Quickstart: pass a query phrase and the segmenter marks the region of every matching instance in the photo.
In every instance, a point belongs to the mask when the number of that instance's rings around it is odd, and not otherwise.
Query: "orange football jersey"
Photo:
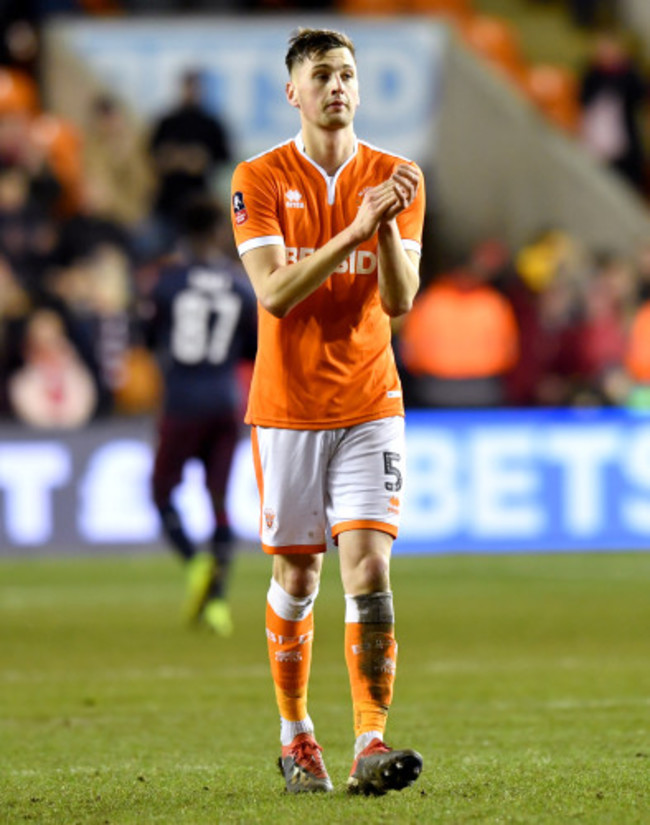
[[[259,306],[258,348],[246,417],[247,423],[281,428],[322,429],[345,427],[384,417],[403,414],[402,393],[391,346],[390,319],[381,307],[377,274],[377,235],[359,247],[311,294],[280,320]],[[232,179],[232,223],[239,256],[252,249],[272,244],[285,246],[288,263],[294,262],[318,249],[352,222],[366,189],[385,181],[404,159],[357,140],[352,157],[331,177],[307,156],[300,136],[238,165]],[[397,219],[404,248],[421,252],[425,197],[422,176],[416,199]]]

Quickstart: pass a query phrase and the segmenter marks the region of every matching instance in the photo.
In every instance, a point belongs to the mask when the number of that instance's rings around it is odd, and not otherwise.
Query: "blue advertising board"
[[[313,24],[343,29],[355,42],[361,87],[361,105],[355,123],[360,138],[428,165],[435,142],[435,118],[439,103],[447,29],[430,18],[408,19],[338,17],[320,14],[317,18],[295,17],[206,17],[84,20],[56,19],[45,30],[49,54],[61,49],[78,61],[95,84],[117,95],[148,124],[178,100],[180,73],[189,68],[203,71],[205,104],[224,117],[232,132],[234,154],[238,159],[249,157],[292,137],[300,130],[297,115],[285,98],[287,75],[284,58],[290,33],[299,26]]]
[[[507,553],[649,549],[650,545],[650,416],[621,410],[582,410],[463,412],[407,412],[407,470],[401,530],[394,550],[398,553]],[[107,421],[73,433],[39,433],[15,426],[0,427],[0,554],[35,551],[74,552],[150,548],[161,543],[159,521],[150,495],[153,421]],[[226,502],[233,526],[240,539],[258,541],[259,504],[249,441],[246,437],[239,444]],[[176,496],[192,535],[199,541],[208,537],[214,525],[200,465],[190,463]]]
[[[412,412],[408,413],[407,444],[408,485],[402,528],[396,549],[413,552],[502,552],[641,549],[650,548],[650,417],[623,410],[572,409],[543,411],[505,410],[490,412]]]

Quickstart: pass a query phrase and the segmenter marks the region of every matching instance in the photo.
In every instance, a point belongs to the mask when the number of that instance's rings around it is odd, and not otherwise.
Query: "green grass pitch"
[[[328,557],[315,613],[316,631],[309,706],[336,791],[328,796],[293,797],[284,793],[276,766],[279,728],[266,657],[263,610],[271,565],[259,552],[239,554],[230,588],[237,632],[227,641],[181,626],[182,571],[164,551],[157,555],[100,558],[4,560],[0,562],[0,822],[115,825],[233,823],[454,823],[613,823],[650,823],[650,553],[469,557],[395,557],[393,568],[399,650],[396,690],[386,738],[392,745],[417,748],[425,758],[425,772],[412,788],[380,798],[348,798],[343,791],[352,756],[351,709],[342,647],[343,603],[335,556]]]

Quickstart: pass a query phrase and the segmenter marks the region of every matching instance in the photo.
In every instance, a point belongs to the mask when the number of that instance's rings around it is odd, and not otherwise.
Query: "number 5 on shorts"
[[[395,452],[383,451],[384,465],[384,470],[385,474],[394,478],[394,481],[385,481],[385,489],[391,492],[397,492],[401,490],[402,486],[402,473],[397,465],[401,460],[401,455]]]

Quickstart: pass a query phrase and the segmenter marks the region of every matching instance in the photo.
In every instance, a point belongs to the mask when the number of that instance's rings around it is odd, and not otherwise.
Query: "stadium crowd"
[[[190,194],[213,191],[214,176],[229,172],[234,162],[228,140],[228,124],[201,107],[200,75],[190,71],[180,79],[178,104],[140,134],[117,99],[102,94],[91,103],[84,130],[77,130],[39,107],[38,40],[14,27],[43,4],[20,4],[4,15],[0,55],[0,416],[39,426],[74,427],[100,416],[149,413],[158,409],[162,384],[154,356],[147,348],[140,315],[143,296],[151,289],[161,259],[173,253],[178,234],[179,208]],[[421,291],[412,313],[395,325],[394,352],[403,378],[406,403],[412,406],[452,407],[646,404],[644,387],[650,384],[650,240],[623,256],[606,249],[587,249],[560,226],[546,228],[520,249],[510,249],[498,238],[486,238],[449,269],[424,256]],[[71,3],[79,12],[124,10],[130,3]],[[236,259],[228,221],[224,221],[222,251]],[[429,226],[430,239],[435,240],[435,226]],[[646,91],[637,91],[640,106]]]

